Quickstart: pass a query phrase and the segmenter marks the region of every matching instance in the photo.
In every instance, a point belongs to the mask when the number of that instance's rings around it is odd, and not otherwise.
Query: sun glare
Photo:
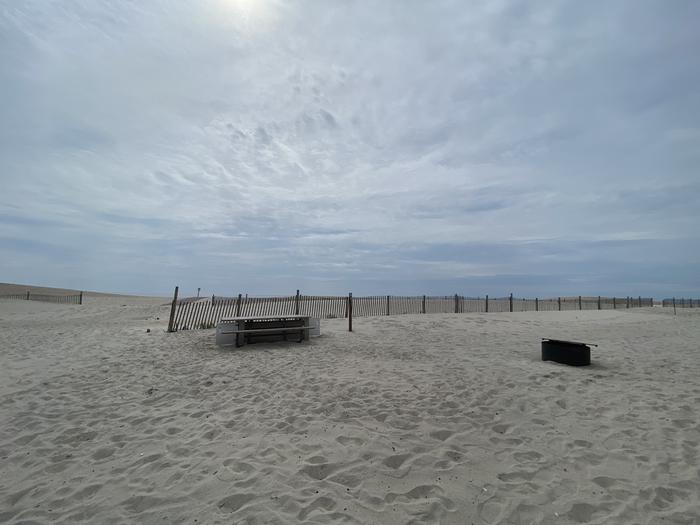
[[[236,25],[238,28],[247,32],[255,32],[265,30],[272,21],[272,9],[270,3],[265,0],[217,0],[217,4],[223,12],[224,16],[229,17],[229,21]]]

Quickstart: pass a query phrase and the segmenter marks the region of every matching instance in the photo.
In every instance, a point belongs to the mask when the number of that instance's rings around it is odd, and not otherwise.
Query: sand
[[[650,523],[700,523],[700,310],[671,311],[657,307],[638,310],[402,316],[355,319],[354,333],[347,333],[345,320],[322,320],[323,336],[308,343],[250,345],[238,350],[217,349],[212,330],[166,334],[167,299],[86,296],[85,305],[57,305],[26,301],[0,301],[0,523],[296,523]],[[599,343],[591,367],[577,368],[539,360],[540,337],[558,337]]]

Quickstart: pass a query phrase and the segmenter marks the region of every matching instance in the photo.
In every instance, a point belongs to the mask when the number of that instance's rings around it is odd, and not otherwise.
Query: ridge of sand
[[[18,294],[22,294],[27,292],[39,294],[72,295],[80,294],[81,290],[31,285],[27,285],[14,283],[0,283],[0,295]],[[147,298],[158,297],[165,300],[166,296],[147,296],[127,294],[123,294],[89,291],[83,290],[84,296],[89,297],[98,297],[107,298],[112,297],[135,298]]]
[[[545,312],[404,316],[355,319],[355,332],[348,334],[344,320],[322,320],[323,336],[307,344],[258,344],[238,350],[216,349],[212,330],[164,333],[168,309],[160,297],[149,301],[103,297],[82,306],[0,300],[0,522],[183,523],[331,523],[697,523],[700,518],[700,362],[698,358],[700,311],[653,308],[624,311]],[[540,337],[570,338],[598,343],[591,368],[574,368],[538,360]]]

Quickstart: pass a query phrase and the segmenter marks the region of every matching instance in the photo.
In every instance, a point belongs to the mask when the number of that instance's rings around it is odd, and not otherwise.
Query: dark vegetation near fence
[[[242,316],[287,315],[298,314],[321,318],[346,318],[350,310],[353,317],[413,314],[542,311],[587,310],[618,309],[653,306],[653,299],[637,297],[614,298],[602,297],[564,297],[545,299],[516,298],[512,296],[493,298],[486,297],[446,296],[327,296],[309,296],[300,294],[276,297],[251,297],[240,295],[233,297],[212,296],[205,298],[191,297],[177,298],[177,287],[171,307],[168,331],[213,328],[222,318]]]

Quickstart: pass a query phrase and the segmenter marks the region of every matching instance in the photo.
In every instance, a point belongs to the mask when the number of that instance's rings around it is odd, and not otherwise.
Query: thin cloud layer
[[[0,8],[0,280],[128,292],[167,293],[174,284],[221,293],[281,293],[300,288],[309,293],[437,293],[548,295],[567,294],[698,294],[700,166],[700,70],[697,2],[617,2],[613,4],[512,2],[366,3],[285,2],[269,0],[211,0],[200,2],[12,2]]]

